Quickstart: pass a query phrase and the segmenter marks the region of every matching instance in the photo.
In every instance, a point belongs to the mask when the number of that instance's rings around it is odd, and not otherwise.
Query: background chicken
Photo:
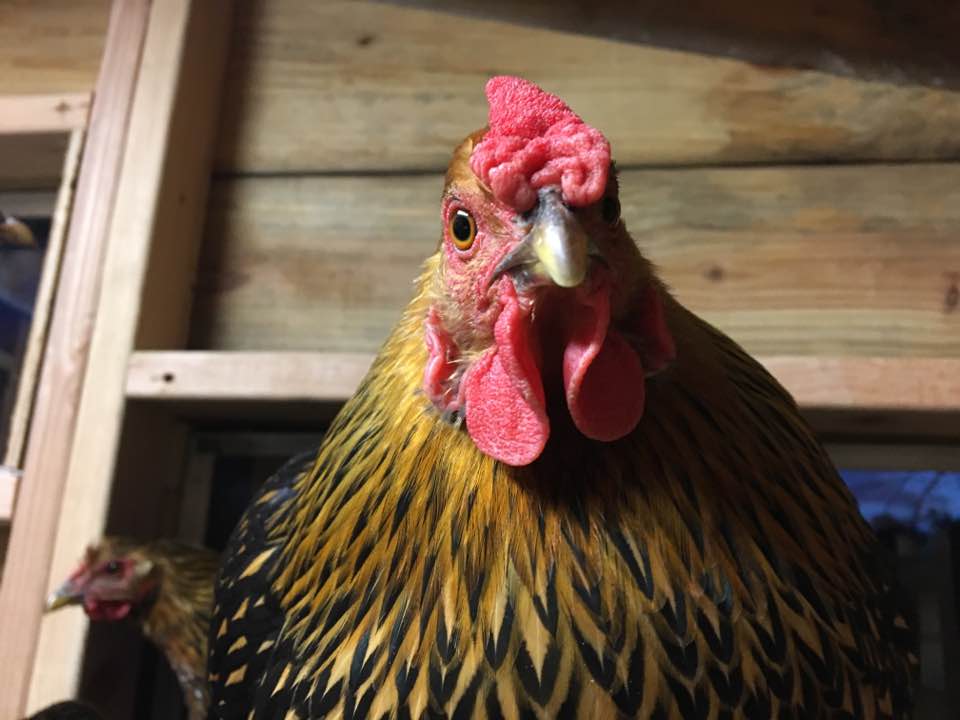
[[[190,720],[201,720],[206,717],[208,694],[204,675],[213,590],[219,559],[214,552],[165,539],[144,543],[122,537],[105,537],[98,545],[89,547],[82,562],[64,583],[48,597],[47,612],[72,604],[82,605],[87,615],[94,621],[117,621],[129,618],[136,622],[143,634],[161,650],[178,678]]]
[[[625,230],[608,143],[558,99],[517,78],[494,78],[488,85],[489,125],[457,147],[447,173],[441,208],[442,240],[418,282],[418,292],[356,393],[335,420],[314,459],[292,461],[265,485],[234,532],[218,582],[209,664],[213,717],[701,717],[901,717],[909,713],[910,661],[906,624],[899,614],[873,535],[787,392],[734,343],[673,300]]]

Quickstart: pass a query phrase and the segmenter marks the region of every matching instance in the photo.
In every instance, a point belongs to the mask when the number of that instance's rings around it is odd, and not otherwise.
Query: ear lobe
[[[642,294],[636,332],[643,344],[640,354],[644,372],[648,377],[668,367],[676,357],[676,346],[666,322],[661,288],[650,284]]]
[[[424,392],[441,413],[454,412],[459,409],[460,404],[451,380],[456,368],[456,360],[459,355],[459,349],[442,325],[438,312],[435,307],[430,307],[425,323],[425,337],[428,353],[423,382]]]
[[[147,577],[153,570],[155,566],[154,562],[148,559],[144,559],[137,562],[134,566],[134,575],[139,579]]]

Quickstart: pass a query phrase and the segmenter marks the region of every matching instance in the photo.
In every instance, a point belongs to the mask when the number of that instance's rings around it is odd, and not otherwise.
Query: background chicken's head
[[[153,562],[135,550],[110,539],[106,539],[98,545],[88,547],[84,559],[64,583],[47,598],[46,608],[48,612],[67,605],[82,605],[87,615],[93,620],[117,621],[127,617],[134,611],[150,602],[158,586],[158,570]]]
[[[571,420],[581,435],[597,441],[615,441],[634,430],[644,411],[646,377],[664,367],[674,356],[674,345],[663,315],[663,290],[621,222],[617,183],[607,139],[580,119],[562,100],[517,77],[496,77],[487,82],[488,127],[471,135],[456,149],[446,177],[441,210],[443,238],[428,289],[430,304],[426,322],[428,360],[424,377],[424,390],[440,411],[460,415],[479,450],[510,465],[528,465],[541,455],[550,437],[551,422]]]

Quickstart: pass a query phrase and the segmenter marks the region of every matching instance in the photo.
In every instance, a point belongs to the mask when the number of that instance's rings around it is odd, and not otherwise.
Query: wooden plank
[[[49,133],[66,132],[85,127],[91,102],[90,93],[61,93],[55,94],[20,95],[0,95],[0,134]]]
[[[4,0],[0,5],[0,94],[35,93],[86,92],[95,85],[104,49],[111,4],[109,0]]]
[[[126,391],[130,398],[170,402],[198,401],[323,402],[350,398],[372,361],[374,355],[359,353],[291,353],[169,351],[133,353],[128,367]],[[761,357],[760,361],[794,396],[801,406],[815,408],[938,412],[943,411],[960,413],[960,358]],[[960,434],[959,420],[955,430]]]
[[[639,171],[621,173],[623,217],[646,255],[654,261],[680,301],[724,329],[755,355],[960,356],[960,242],[960,165],[927,165]],[[410,297],[419,266],[438,244],[440,178],[435,176],[260,178],[216,182],[197,284],[192,345],[196,349],[373,352],[379,347]]]
[[[131,356],[127,372],[126,393],[132,399],[187,401],[230,401],[309,402],[342,401],[351,395],[367,370],[373,355],[360,353],[303,353],[168,351],[139,351]]]
[[[16,398],[11,418],[10,428],[3,456],[3,464],[19,468],[23,464],[28,429],[33,412],[43,353],[46,346],[55,292],[60,276],[65,240],[71,211],[85,133],[82,129],[71,132],[70,145],[63,161],[62,182],[52,214],[52,223],[47,243],[39,285],[37,291],[26,349],[21,363]]]
[[[759,4],[750,0],[728,0],[723,3],[705,3],[694,0],[676,0],[667,4],[658,0],[615,0],[593,5],[573,0],[533,0],[520,3],[500,0],[480,4],[466,0],[393,0],[403,5],[455,11],[469,15],[628,41],[738,57],[757,64],[817,68],[831,72],[883,77],[897,82],[907,79],[938,85],[960,81],[960,46],[954,41],[960,28],[960,5],[948,6],[939,0],[834,0],[828,4],[812,0],[779,0],[775,3]]]
[[[0,588],[0,666],[5,668],[5,690],[0,696],[0,717],[11,718],[23,716],[37,645],[43,598],[47,590],[58,521],[99,291],[107,227],[113,206],[128,117],[146,21],[147,2],[117,1],[111,20],[111,40],[106,49],[103,70],[97,84],[96,102],[92,110],[87,146],[80,171],[59,286],[52,317],[50,335],[37,394],[31,437],[28,445],[23,486],[18,496],[16,520],[13,524],[6,567]]]
[[[900,411],[956,411],[960,416],[960,358],[927,358],[919,357],[901,358],[879,357],[869,358],[829,357],[763,357],[760,362],[787,387],[801,406],[828,409],[855,408]],[[960,439],[960,419],[954,427]]]
[[[197,243],[201,227],[198,208],[203,208],[210,171],[210,145],[226,53],[230,12],[229,3],[185,0],[151,3],[139,75],[130,111],[130,123],[103,268],[103,292],[100,297],[64,491],[64,509],[60,515],[51,569],[51,580],[61,577],[75,560],[77,543],[99,536],[104,531],[125,410],[124,383],[126,365],[137,336],[141,312],[147,312],[150,282],[168,283],[175,291],[185,281],[166,275],[152,281],[147,276],[164,272],[169,251],[154,249],[167,241],[184,252]],[[30,708],[39,708],[75,691],[86,625],[77,614],[62,614],[41,625],[29,702]],[[160,328],[141,331],[153,340],[175,334],[167,322]]]
[[[0,157],[4,158],[0,166],[0,191],[56,190],[60,184],[63,159],[69,143],[69,133],[57,132],[56,133],[22,134],[0,134]]]
[[[493,73],[520,74],[565,98],[585,119],[608,135],[621,166],[837,160],[942,159],[960,157],[960,93],[935,88],[864,81],[817,72],[771,68],[740,61],[665,50],[455,15],[374,3],[247,0],[238,4],[238,22],[232,49],[218,151],[218,170],[229,173],[279,173],[329,171],[442,170],[453,147],[470,131],[486,124],[487,112],[482,86]]]

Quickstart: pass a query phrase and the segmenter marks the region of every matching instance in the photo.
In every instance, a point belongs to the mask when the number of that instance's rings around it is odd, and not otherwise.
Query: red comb
[[[561,99],[520,78],[500,75],[489,80],[485,90],[489,105],[488,130],[471,155],[471,168],[491,188],[498,199],[522,213],[535,204],[538,189],[550,185],[560,185],[565,202],[574,206],[588,205],[599,200],[605,190],[610,162],[610,146],[602,133],[583,122]]]

